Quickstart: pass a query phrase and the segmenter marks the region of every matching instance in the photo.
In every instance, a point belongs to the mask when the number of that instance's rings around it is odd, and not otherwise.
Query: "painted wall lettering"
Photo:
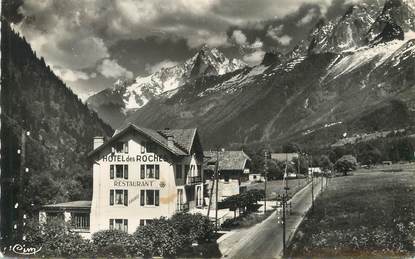
[[[126,162],[152,162],[163,162],[163,159],[157,155],[153,154],[146,154],[133,156],[129,156],[118,154],[120,155],[111,154],[113,155],[106,155],[102,157],[102,161],[105,162],[121,162],[119,163]]]

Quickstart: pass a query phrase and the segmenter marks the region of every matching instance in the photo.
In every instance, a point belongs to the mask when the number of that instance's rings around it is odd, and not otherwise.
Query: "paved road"
[[[281,217],[282,211],[276,210],[273,214],[264,221],[248,229],[244,229],[239,231],[225,239],[219,244],[223,257],[230,258],[277,258],[281,257],[283,248],[282,241],[282,225],[278,223],[278,217]],[[288,215],[286,228],[287,238],[291,238],[297,228],[301,222],[305,214],[311,206],[311,183],[295,195],[291,200],[292,206],[291,215]],[[321,191],[321,183],[320,179],[314,179],[314,191],[315,197]]]

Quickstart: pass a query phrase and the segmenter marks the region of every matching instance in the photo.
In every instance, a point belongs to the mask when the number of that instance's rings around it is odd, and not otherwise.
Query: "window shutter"
[[[110,204],[111,206],[114,205],[114,190],[110,190]]]
[[[128,206],[128,190],[124,190],[124,205],[127,206]]]
[[[109,229],[112,230],[114,229],[114,219],[110,219],[109,222]]]
[[[128,179],[128,165],[124,165],[124,179]]]
[[[141,165],[140,176],[141,179],[145,179],[145,165]]]
[[[159,173],[160,175],[160,170],[159,165],[155,165],[155,178],[158,179],[160,178]]]
[[[124,219],[124,231],[127,232],[128,232],[128,219]]]
[[[143,206],[145,205],[144,200],[145,202],[145,190],[141,190],[140,193],[140,205]]]
[[[145,145],[146,145],[145,142],[142,142],[141,145],[141,153],[145,153],[146,148]]]
[[[124,145],[124,153],[128,154],[128,142],[125,142]]]
[[[110,179],[114,179],[114,165],[110,165]]]
[[[159,190],[155,190],[155,206],[159,206]]]

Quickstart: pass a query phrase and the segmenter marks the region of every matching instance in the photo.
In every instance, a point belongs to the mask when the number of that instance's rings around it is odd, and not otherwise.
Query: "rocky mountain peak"
[[[402,39],[404,33],[410,31],[415,31],[415,11],[413,5],[410,4],[411,0],[406,1],[402,0],[387,0],[381,13],[371,27],[368,33],[367,37],[367,41],[372,44],[376,44],[378,43],[385,42],[397,39]]]
[[[243,68],[247,66],[244,62],[238,59],[229,59],[221,52],[215,48],[210,48],[204,44],[191,58],[180,64],[171,67],[163,68],[147,76],[138,76],[133,80],[123,79],[118,79],[114,84],[112,89],[107,89],[92,96],[86,102],[97,110],[104,109],[119,109],[116,113],[121,117],[130,110],[134,110],[143,106],[154,97],[163,93],[177,88],[189,82],[201,77],[222,75]],[[109,104],[117,103],[117,107],[112,107],[108,108]],[[107,121],[113,121],[114,115],[110,118],[107,118]],[[103,99],[112,100],[107,103],[103,102]],[[106,98],[98,98],[103,95]]]
[[[268,66],[273,64],[277,64],[277,65],[281,63],[283,59],[283,57],[282,53],[274,51],[270,51],[272,52],[266,52],[261,63],[261,65]]]

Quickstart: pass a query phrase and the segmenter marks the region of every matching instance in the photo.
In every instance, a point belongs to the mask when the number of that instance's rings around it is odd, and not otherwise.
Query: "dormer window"
[[[123,153],[127,154],[128,152],[128,142],[116,142],[112,149],[113,154],[114,153]]]

